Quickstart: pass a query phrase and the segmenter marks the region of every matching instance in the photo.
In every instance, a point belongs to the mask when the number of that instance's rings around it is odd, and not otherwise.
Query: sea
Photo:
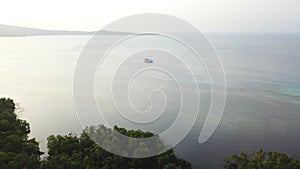
[[[222,118],[212,136],[205,143],[199,143],[198,139],[211,103],[211,90],[210,77],[215,73],[209,74],[201,62],[195,62],[191,59],[182,64],[187,57],[193,57],[193,52],[187,50],[184,45],[169,41],[162,37],[152,35],[133,41],[124,42],[106,54],[101,63],[97,63],[97,69],[94,81],[94,96],[98,112],[92,112],[88,109],[84,112],[79,112],[77,101],[74,97],[74,76],[78,66],[78,62],[84,50],[89,50],[86,45],[91,37],[87,35],[75,36],[41,36],[19,37],[0,37],[0,97],[10,97],[17,103],[17,113],[20,118],[27,120],[30,124],[31,130],[30,137],[39,140],[41,150],[47,153],[47,136],[54,134],[80,134],[85,126],[96,119],[93,113],[103,113],[108,119],[99,121],[134,129],[138,128],[160,134],[169,128],[176,119],[182,107],[183,113],[189,113],[198,105],[198,114],[190,131],[182,134],[186,135],[174,148],[176,155],[190,162],[195,169],[210,169],[221,168],[224,159],[232,153],[249,152],[260,149],[267,151],[274,150],[286,153],[293,157],[300,157],[300,34],[286,33],[205,33],[216,53],[214,57],[219,57],[226,81],[226,94],[225,105]],[[118,35],[102,36],[102,43],[109,43],[111,39],[116,39]],[[155,52],[158,47],[152,46],[146,46],[150,44],[155,44],[165,51]],[[95,50],[108,50],[100,45],[94,46]],[[151,59],[154,63],[145,63],[143,59]],[[92,65],[87,57],[86,66]],[[199,100],[195,99],[196,95],[199,91]],[[127,118],[125,122],[117,118]],[[182,127],[190,125],[183,122]],[[147,119],[154,120],[148,124]],[[152,118],[151,113],[158,117]],[[137,116],[133,113],[143,113]],[[147,48],[147,52],[140,50]],[[121,112],[121,116],[114,115]],[[129,123],[132,118],[134,123]],[[83,89],[90,86],[82,86]]]

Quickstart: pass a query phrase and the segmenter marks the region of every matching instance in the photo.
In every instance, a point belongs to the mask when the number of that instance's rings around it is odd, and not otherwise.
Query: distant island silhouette
[[[0,37],[16,37],[33,36],[37,36],[64,35],[92,35],[97,32],[96,31],[78,31],[58,30],[51,30],[32,28],[17,26],[15,26],[0,24]],[[101,30],[96,34],[99,35],[121,35],[132,34],[128,32],[109,31],[105,30]]]

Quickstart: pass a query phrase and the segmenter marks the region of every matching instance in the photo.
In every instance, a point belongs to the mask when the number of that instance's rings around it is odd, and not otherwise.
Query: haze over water
[[[226,156],[231,153],[235,153],[245,150],[249,151],[261,148],[268,150],[273,149],[287,153],[293,156],[299,156],[300,138],[300,78],[299,74],[300,56],[300,34],[208,34],[220,55],[224,66],[227,80],[227,100],[224,114],[220,124],[213,136],[204,144],[198,144],[198,139],[205,115],[200,115],[194,127],[184,141],[175,148],[177,154],[191,162],[194,168],[218,168]],[[32,131],[30,135],[40,141],[42,150],[46,152],[46,137],[52,134],[80,133],[82,129],[77,119],[72,99],[72,86],[73,74],[78,56],[90,36],[41,36],[34,37],[0,38],[0,55],[1,59],[0,66],[0,97],[12,97],[25,110],[18,115],[30,123]],[[161,81],[163,85],[166,77],[151,72],[136,85],[143,85],[142,80],[147,80],[147,85],[151,86],[151,81],[155,84]],[[199,84],[205,87],[200,89],[204,94],[201,111],[208,110],[207,97],[205,96],[207,81],[199,77]],[[170,107],[170,111],[179,104],[175,100]],[[142,99],[140,106],[146,101]]]

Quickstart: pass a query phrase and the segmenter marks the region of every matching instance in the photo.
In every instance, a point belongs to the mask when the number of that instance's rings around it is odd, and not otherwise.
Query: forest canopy
[[[15,113],[15,108],[16,110],[15,103],[10,99],[6,99],[2,98],[0,101],[0,169],[23,169],[21,168],[31,169],[40,168],[40,156],[42,153],[39,149],[38,142],[34,138],[29,140],[28,135],[30,132],[30,128],[29,124],[24,120],[18,119]]]
[[[72,134],[62,135],[52,135],[47,138],[48,156],[41,159],[42,152],[40,151],[38,142],[33,138],[29,138],[30,126],[26,121],[18,118],[15,112],[16,106],[12,99],[0,98],[0,169],[191,169],[191,163],[177,157],[172,149],[169,150],[159,155],[147,158],[126,158],[111,153],[98,146],[93,140],[99,140],[107,144],[109,148],[118,148],[113,146],[112,142],[119,142],[118,138],[114,138],[113,132],[118,132],[131,138],[144,138],[156,136],[154,133],[137,130],[129,130],[116,126],[113,129],[107,128],[103,125],[87,127],[80,136]],[[226,158],[222,167],[225,169],[300,169],[300,165],[299,160],[290,157],[283,153],[275,151],[266,152],[260,150],[249,153],[243,152],[237,155],[233,154]],[[156,145],[149,147],[148,143],[143,144],[130,152],[132,154],[150,151],[149,149],[163,146],[161,141],[158,139]],[[129,139],[121,142],[128,149],[136,144]]]
[[[300,169],[300,164],[298,160],[294,158],[292,158],[283,153],[282,153],[275,151],[264,152],[261,148],[260,150],[254,151],[252,153],[248,153],[242,152],[238,155],[234,154],[230,155],[229,157],[225,159],[223,166],[224,169]]]

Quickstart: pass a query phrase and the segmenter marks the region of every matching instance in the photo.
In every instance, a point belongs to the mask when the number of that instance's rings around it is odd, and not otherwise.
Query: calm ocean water
[[[203,94],[199,116],[194,127],[188,135],[175,149],[178,155],[191,162],[194,168],[219,168],[224,158],[231,153],[236,153],[244,150],[249,151],[261,148],[268,150],[274,149],[299,157],[300,137],[300,78],[299,74],[300,56],[300,34],[235,34],[208,34],[220,55],[225,69],[227,81],[227,99],[224,114],[220,124],[213,136],[206,142],[202,144],[197,143],[199,135],[205,116],[200,112],[206,112],[208,108],[209,96],[207,92],[207,80],[205,75],[200,74],[197,80],[202,88],[200,90]],[[80,133],[82,129],[77,119],[72,98],[72,85],[73,75],[77,59],[90,36],[42,36],[40,37],[32,37],[0,38],[0,97],[12,97],[25,110],[18,115],[30,123],[32,131],[31,136],[40,141],[42,150],[46,151],[46,137],[52,134]],[[157,86],[168,89],[168,93],[174,96],[179,96],[171,79],[156,72],[147,72],[149,73],[136,81],[135,85],[136,91],[142,91],[149,87]],[[134,102],[138,103],[137,107],[142,109],[148,106],[144,93],[137,92]],[[174,118],[172,113],[162,119],[162,125],[153,131],[159,131],[169,125]],[[174,112],[178,107],[178,100],[172,98],[168,107],[166,107],[166,112]],[[169,60],[160,60],[169,64],[173,63]],[[151,125],[144,128],[150,129]],[[105,110],[110,110],[108,106]],[[185,81],[184,77],[180,80]],[[113,37],[104,37],[108,39]]]

